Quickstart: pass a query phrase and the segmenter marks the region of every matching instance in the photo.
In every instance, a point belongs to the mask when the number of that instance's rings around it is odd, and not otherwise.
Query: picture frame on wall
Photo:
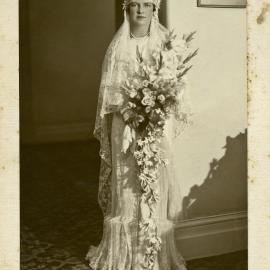
[[[247,4],[247,0],[197,0],[197,6],[200,7],[218,8],[246,8]]]

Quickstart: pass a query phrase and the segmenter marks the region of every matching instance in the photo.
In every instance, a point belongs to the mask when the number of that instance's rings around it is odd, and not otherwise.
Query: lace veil
[[[130,53],[129,49],[131,36],[130,35],[130,30],[129,17],[127,11],[124,9],[124,21],[111,42],[106,52],[102,67],[102,74],[99,93],[96,117],[94,132],[94,136],[100,141],[100,151],[99,153],[101,158],[99,182],[98,202],[105,216],[110,214],[111,190],[111,175],[112,169],[110,136],[111,132],[112,113],[119,111],[120,108],[124,101],[122,94],[121,87],[124,78],[126,64],[128,66]],[[191,109],[184,91],[181,97],[180,105],[174,116],[174,122],[173,127],[174,131],[173,138],[176,138],[190,122]],[[158,14],[158,9],[156,9],[152,18],[147,46],[151,49],[157,47],[162,41],[168,31],[166,28],[159,23]]]

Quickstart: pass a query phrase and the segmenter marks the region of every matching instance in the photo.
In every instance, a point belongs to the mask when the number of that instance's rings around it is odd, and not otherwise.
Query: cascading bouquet
[[[198,50],[190,52],[189,46],[195,32],[185,35],[179,40],[172,30],[167,35],[161,47],[154,50],[149,60],[143,59],[142,54],[137,47],[137,56],[138,66],[133,76],[125,81],[123,87],[126,101],[120,111],[126,125],[124,130],[122,152],[126,152],[131,147],[138,167],[138,180],[139,178],[142,193],[140,206],[141,210],[140,229],[146,232],[145,269],[153,269],[156,256],[161,247],[161,240],[158,234],[157,226],[153,217],[156,205],[159,200],[159,193],[157,188],[158,174],[159,166],[169,164],[158,146],[164,133],[164,129],[166,121],[175,112],[181,101],[180,97],[185,87],[185,76],[192,66],[188,64],[192,58],[197,54]]]

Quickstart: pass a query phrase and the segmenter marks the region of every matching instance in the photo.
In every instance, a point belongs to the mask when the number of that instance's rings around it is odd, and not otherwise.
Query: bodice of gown
[[[144,36],[146,37],[134,38],[130,38],[129,42],[128,43],[128,51],[127,49],[128,54],[125,58],[125,62],[124,69],[125,76],[123,79],[133,76],[133,72],[134,72],[137,65],[138,65],[137,56],[137,50],[138,48],[141,54],[142,52],[142,56],[144,60],[148,60],[150,57],[149,40],[149,36]]]

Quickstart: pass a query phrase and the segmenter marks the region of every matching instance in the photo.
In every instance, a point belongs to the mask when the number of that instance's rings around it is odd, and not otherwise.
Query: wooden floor
[[[83,143],[55,144],[28,146],[21,146],[21,270],[34,270],[38,269],[55,270],[85,270],[89,269],[84,259],[85,255],[90,244],[97,245],[102,237],[102,215],[97,202],[98,179],[99,165],[98,153],[99,147],[97,142]],[[188,263],[188,270],[247,270],[247,251],[190,261]]]

